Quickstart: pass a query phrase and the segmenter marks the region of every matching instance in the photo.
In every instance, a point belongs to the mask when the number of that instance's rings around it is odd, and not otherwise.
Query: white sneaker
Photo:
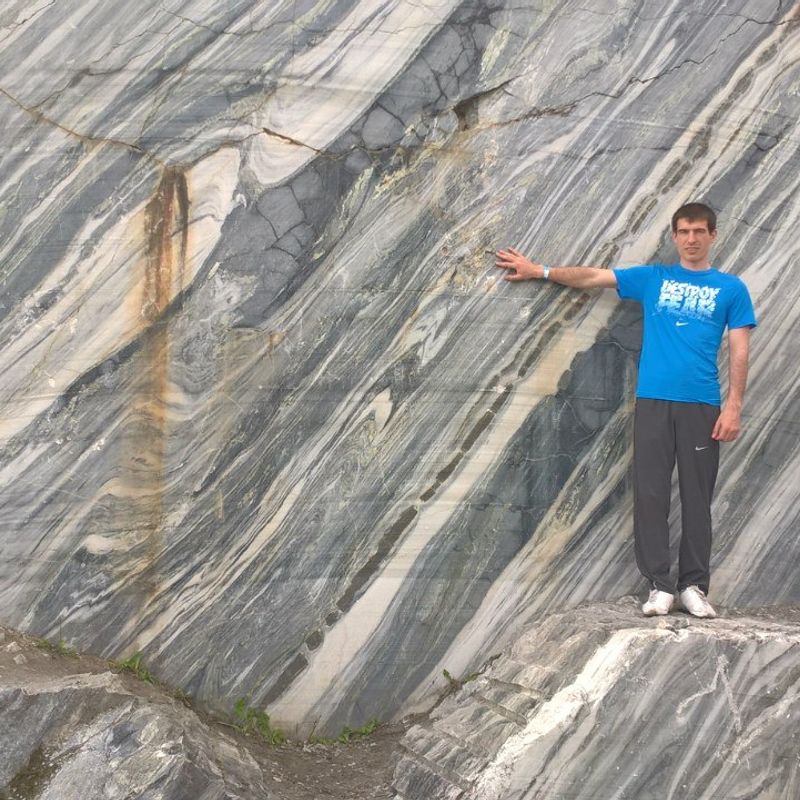
[[[652,589],[649,594],[648,600],[642,605],[642,610],[645,616],[667,615],[673,606],[674,598],[673,594],[656,589]]]
[[[680,602],[684,609],[694,616],[704,618],[712,618],[716,617],[716,613],[712,606],[708,603],[705,593],[695,585],[684,588],[680,593]]]

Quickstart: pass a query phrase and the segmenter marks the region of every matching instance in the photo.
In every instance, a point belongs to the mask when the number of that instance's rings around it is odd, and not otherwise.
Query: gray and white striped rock
[[[221,731],[219,726],[209,727],[194,712],[157,691],[92,664],[52,656],[15,637],[0,646],[0,796],[5,800],[112,800],[135,797],[170,800],[245,800],[276,797],[265,782],[261,766],[245,748]]]
[[[704,622],[679,614],[657,619],[644,619],[630,597],[613,604],[594,604],[551,616],[525,634],[477,678],[443,701],[426,720],[410,729],[402,743],[405,754],[396,768],[394,786],[403,800],[511,800],[652,799],[753,797],[792,800],[800,791],[800,609],[771,611],[754,616],[737,615]]]
[[[57,3],[12,1],[0,10],[0,373],[0,606],[5,623],[111,657],[143,650],[152,669],[209,705],[227,711],[240,696],[270,710],[280,725],[323,733],[425,707],[442,686],[441,669],[467,673],[534,619],[556,607],[633,592],[641,586],[631,556],[628,478],[631,398],[639,330],[638,311],[611,296],[499,282],[491,253],[509,243],[550,262],[636,263],[670,256],[667,220],[680,201],[702,196],[721,212],[717,264],[747,280],[762,324],[755,337],[744,436],[722,456],[711,599],[736,606],[800,602],[797,484],[800,363],[788,345],[797,333],[798,140],[800,31],[797,2],[581,4],[341,2],[69,0]]]

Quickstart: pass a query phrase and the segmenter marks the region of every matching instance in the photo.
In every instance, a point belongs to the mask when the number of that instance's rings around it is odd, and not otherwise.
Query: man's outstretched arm
[[[556,266],[549,268],[548,280],[565,286],[584,289],[591,288],[616,288],[617,284],[616,278],[612,270],[597,267],[573,266]],[[530,279],[540,279],[544,277],[544,264],[532,262],[513,248],[497,251],[496,266],[508,270],[503,279],[510,281],[518,281]]]
[[[748,371],[749,341],[750,327],[741,327],[728,330],[729,358],[729,387],[726,401],[718,418],[712,433],[712,438],[721,441],[733,441],[739,434],[741,427],[741,413]]]

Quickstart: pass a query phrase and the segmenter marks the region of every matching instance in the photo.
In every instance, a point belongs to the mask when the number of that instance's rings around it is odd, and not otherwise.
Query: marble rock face
[[[75,660],[55,657],[12,633],[0,630],[0,797],[4,800],[113,800],[132,797],[171,800],[239,800],[276,798],[265,782],[261,766],[246,749],[216,728],[210,729],[192,710],[137,681]]]
[[[800,361],[796,356],[800,198],[800,29],[797,2],[543,2],[374,1],[11,0],[0,8],[0,614],[5,624],[115,659],[141,650],[150,669],[213,708],[229,711],[239,697],[268,710],[284,728],[326,733],[426,707],[443,686],[442,669],[464,675],[547,611],[642,589],[632,558],[629,477],[632,397],[641,327],[638,307],[604,293],[498,280],[493,251],[511,245],[542,261],[623,266],[672,258],[668,218],[687,199],[705,199],[720,212],[715,264],[747,281],[758,313],[742,436],[724,449],[715,505],[712,601],[738,606],[800,603],[797,479],[800,462]]]
[[[699,800],[740,797],[792,800],[800,795],[800,609],[699,621],[680,613],[657,619],[642,617],[634,598],[625,598],[614,603],[592,604],[551,616],[522,635],[516,643],[406,734],[393,785],[402,800],[535,800],[561,800],[691,798]]]

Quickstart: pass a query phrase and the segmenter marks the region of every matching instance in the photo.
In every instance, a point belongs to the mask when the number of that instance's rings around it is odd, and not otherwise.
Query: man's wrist
[[[544,280],[549,280],[550,267],[546,264],[539,264],[542,268],[542,274],[541,278]]]

